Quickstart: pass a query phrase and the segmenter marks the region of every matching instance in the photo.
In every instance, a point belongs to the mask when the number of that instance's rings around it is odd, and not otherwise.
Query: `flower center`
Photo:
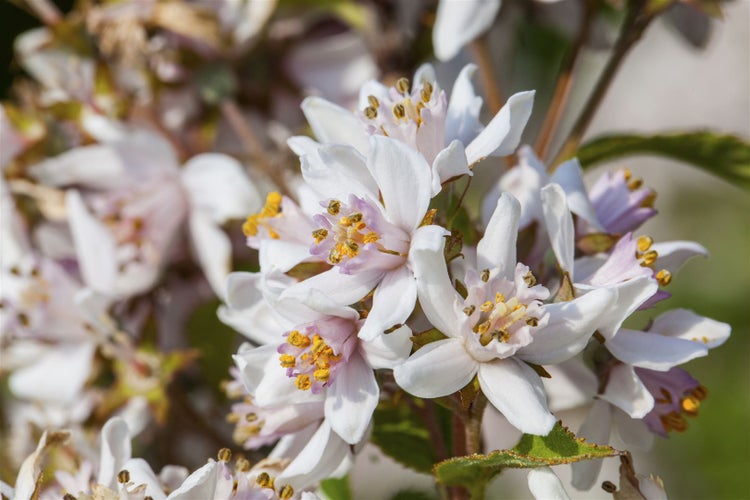
[[[281,202],[282,204],[282,195],[277,192],[270,192],[267,196],[265,204],[259,213],[248,216],[243,226],[243,233],[248,237],[257,235],[260,227],[266,229],[270,238],[275,239],[279,238],[278,234],[269,223],[269,219],[277,217],[282,213]]]
[[[398,124],[412,122],[419,128],[424,122],[420,111],[429,105],[433,96],[433,85],[427,81],[423,82],[419,88],[414,87],[414,91],[410,94],[410,81],[406,78],[400,78],[391,90],[391,94],[399,97],[384,103],[372,95],[368,96],[368,106],[364,108],[363,113],[366,119],[382,132],[388,135],[384,126],[389,123]],[[385,110],[390,109],[390,114]]]
[[[316,394],[325,387],[332,383],[336,367],[343,357],[340,353],[336,353],[333,347],[324,340],[314,327],[304,327],[304,333],[298,330],[292,330],[286,334],[287,341],[278,348],[280,365],[287,370],[287,377],[295,377],[295,384],[298,389],[304,391],[310,390]]]
[[[654,240],[649,236],[642,236],[638,238],[636,246],[637,247],[636,258],[640,261],[640,265],[644,267],[649,267],[653,269],[653,267],[658,257],[658,251],[651,249]],[[661,286],[665,286],[671,283],[672,277],[671,273],[665,269],[660,269],[654,276]]]

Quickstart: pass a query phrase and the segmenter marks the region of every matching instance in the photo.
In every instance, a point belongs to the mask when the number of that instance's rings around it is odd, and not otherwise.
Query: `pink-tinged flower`
[[[409,327],[403,327],[372,342],[363,342],[356,336],[362,323],[357,312],[350,308],[337,305],[319,291],[311,289],[306,296],[295,299],[284,298],[282,291],[286,284],[268,276],[264,288],[265,300],[271,305],[280,324],[273,339],[266,333],[261,334],[267,341],[259,347],[241,350],[235,357],[246,388],[253,397],[252,404],[267,408],[283,405],[318,402],[322,404],[325,420],[335,433],[350,444],[358,443],[364,436],[379,398],[379,389],[373,372],[373,368],[392,368],[394,364],[406,357],[410,348]],[[248,295],[252,299],[257,289],[257,275],[249,273],[232,273],[228,286],[228,307],[249,303],[243,295]]]
[[[475,263],[467,263],[463,284],[467,292],[465,299],[452,286],[443,254],[444,239],[431,239],[411,249],[421,307],[430,322],[449,338],[425,345],[394,370],[395,379],[402,388],[419,397],[441,397],[462,389],[476,374],[482,391],[493,405],[516,427],[524,432],[546,436],[556,421],[548,409],[540,378],[526,363],[555,364],[570,358],[582,350],[593,333],[600,316],[610,307],[617,295],[607,290],[598,290],[568,302],[544,303],[550,292],[538,283],[527,266],[516,262],[515,248],[520,210],[518,201],[506,194],[501,197],[484,236],[477,246]],[[435,234],[445,234],[441,228],[430,228]]]
[[[322,201],[320,212],[313,217],[317,227],[310,236],[310,254],[325,260],[333,268],[290,287],[283,295],[289,298],[305,296],[311,290],[320,290],[337,303],[344,305],[358,302],[375,289],[371,308],[359,334],[362,339],[371,340],[388,330],[403,323],[413,311],[416,300],[416,286],[409,261],[409,247],[422,239],[443,239],[439,234],[419,228],[427,212],[431,196],[431,176],[424,158],[405,144],[387,137],[373,135],[367,158],[363,157],[352,146],[326,145],[302,157],[302,173],[305,180]]]
[[[463,47],[481,35],[491,27],[501,4],[501,0],[440,0],[437,11],[432,37],[435,56],[442,61],[448,61],[458,54]]]
[[[642,187],[642,180],[633,178],[628,170],[623,169],[615,172],[605,172],[592,187],[589,193],[590,200],[596,212],[597,219],[605,231],[611,234],[624,234],[635,230],[647,220],[657,214],[653,204],[656,194],[654,190],[646,187]]]
[[[512,153],[518,145],[524,128],[530,116],[534,97],[534,91],[515,93],[485,127],[479,120],[482,99],[475,94],[471,78],[476,69],[475,65],[467,65],[458,76],[449,100],[436,81],[434,70],[431,65],[422,65],[415,74],[413,85],[403,78],[393,87],[387,87],[374,81],[365,84],[360,91],[359,105],[362,111],[353,112],[320,98],[310,97],[303,102],[302,108],[317,140],[324,144],[345,144],[356,148],[362,155],[367,155],[371,144],[367,137],[374,135],[385,135],[400,141],[419,151],[426,161],[432,174],[433,195],[439,192],[441,183],[453,177],[471,173],[472,166],[487,156],[503,156]],[[319,145],[308,138],[296,137],[289,140],[289,145],[298,155],[308,155]]]
[[[44,184],[67,187],[66,200],[69,222],[83,278],[87,285],[97,292],[118,299],[148,290],[155,282],[170,256],[172,244],[179,235],[179,228],[188,223],[193,249],[209,282],[218,294],[229,271],[231,256],[230,242],[219,226],[228,219],[243,217],[259,205],[258,194],[235,160],[220,154],[205,154],[194,157],[181,169],[171,148],[164,140],[152,133],[142,131],[127,133],[108,143],[77,148],[38,164],[33,169],[34,175]]]

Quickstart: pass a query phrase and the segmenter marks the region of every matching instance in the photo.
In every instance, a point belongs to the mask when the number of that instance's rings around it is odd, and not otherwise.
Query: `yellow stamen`
[[[396,87],[397,89],[401,94],[405,94],[409,92],[409,81],[407,78],[403,77],[396,82]]]
[[[534,327],[538,326],[538,319],[533,317],[528,317],[526,320],[527,325],[533,327]]]
[[[528,287],[532,287],[536,285],[537,281],[534,275],[531,271],[528,271],[523,277],[524,282],[526,283]]]
[[[289,485],[285,485],[280,489],[278,494],[280,499],[285,500],[291,499],[293,497],[294,493],[294,489]]]
[[[476,309],[474,305],[471,305],[464,308],[463,309],[464,314],[465,314],[468,316],[470,316],[474,313]]]
[[[263,488],[274,488],[274,480],[269,474],[265,472],[261,472],[256,478],[256,483]]]
[[[243,233],[247,236],[253,236],[257,235],[258,227],[264,219],[275,217],[281,213],[281,205],[283,198],[281,194],[277,192],[271,192],[267,195],[265,204],[259,213],[248,216],[243,226]],[[267,228],[271,238],[278,239],[278,234],[274,232],[271,228]]]
[[[228,448],[221,448],[218,453],[218,460],[226,463],[230,461],[231,459],[232,453],[230,449]]]
[[[370,106],[376,109],[379,108],[380,103],[379,102],[377,98],[373,95],[368,95],[367,99],[368,99],[369,106]]]
[[[296,378],[295,383],[296,387],[300,390],[306,391],[310,389],[312,384],[309,376],[305,374],[299,374]]]
[[[642,257],[642,261],[643,265],[649,266],[653,264],[655,264],[654,263],[658,257],[658,253],[657,252],[653,250],[649,250],[649,251],[643,254]]]
[[[653,243],[653,239],[649,236],[640,236],[637,241],[637,245],[638,251],[643,252],[641,253],[648,251],[651,247]]]
[[[684,412],[691,416],[697,415],[700,405],[701,401],[696,398],[692,396],[689,396],[681,401],[681,407]]]
[[[329,380],[330,376],[330,370],[328,369],[322,368],[314,371],[313,376],[315,380],[322,382],[326,382]]]
[[[377,108],[372,106],[369,106],[364,109],[364,113],[367,118],[369,119],[373,119],[377,118],[378,114]]]
[[[337,200],[331,200],[328,205],[327,210],[327,212],[331,215],[336,215],[340,212],[341,202]]]
[[[373,231],[370,231],[364,236],[363,241],[365,244],[372,243],[376,242],[379,238],[378,234]]]
[[[486,269],[482,270],[480,277],[483,282],[488,282],[490,277],[490,273],[489,269]]]
[[[309,337],[300,333],[299,331],[294,330],[289,333],[287,339],[287,343],[295,347],[302,348],[309,346],[311,341]]]
[[[479,307],[482,312],[489,312],[493,310],[494,306],[494,305],[491,301],[487,301],[482,304]]]
[[[672,280],[672,276],[670,272],[665,269],[663,269],[656,273],[655,277],[661,286],[666,286],[670,284]]]
[[[393,106],[392,112],[396,119],[401,119],[405,118],[406,114],[406,110],[403,104],[399,103]]]
[[[628,189],[632,191],[634,191],[638,189],[642,186],[643,182],[643,180],[639,178],[635,179],[634,179],[628,183]]]
[[[280,363],[281,367],[286,368],[294,368],[296,365],[296,361],[295,356],[288,354],[282,354],[280,357]]]

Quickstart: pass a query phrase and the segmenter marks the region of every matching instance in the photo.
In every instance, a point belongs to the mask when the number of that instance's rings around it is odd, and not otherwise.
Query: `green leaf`
[[[590,141],[578,149],[578,158],[584,167],[589,167],[602,162],[626,156],[638,154],[651,154],[689,163],[721,177],[730,182],[750,189],[750,143],[736,136],[718,134],[707,131],[680,133],[669,133],[650,136],[644,136],[628,134],[603,136]]]
[[[578,438],[558,422],[548,436],[523,435],[517,445],[512,449],[494,451],[486,455],[477,454],[449,459],[439,463],[432,470],[439,482],[447,486],[463,486],[470,490],[473,498],[481,498],[487,483],[505,468],[531,468],[569,463],[618,455],[618,451],[608,446],[602,446],[588,443]]]
[[[390,500],[432,500],[436,497],[429,493],[424,491],[411,489],[401,490],[391,497]]]
[[[350,500],[352,496],[348,475],[340,478],[329,478],[321,481],[320,488],[326,497],[332,500]]]
[[[434,456],[434,452],[429,434],[419,418],[407,404],[388,401],[383,401],[374,412],[374,426],[371,440],[386,454],[403,465],[419,472],[430,473],[433,465],[437,460]],[[415,400],[415,404],[424,404],[420,401]]]

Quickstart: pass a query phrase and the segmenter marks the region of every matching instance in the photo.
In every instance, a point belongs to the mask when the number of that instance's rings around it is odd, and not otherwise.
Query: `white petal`
[[[632,366],[621,364],[611,368],[609,379],[604,392],[600,398],[611,403],[621,409],[633,418],[642,418],[652,410],[654,405],[654,398],[636,374]]]
[[[625,413],[616,408],[612,408],[612,413],[614,429],[621,441],[625,444],[627,449],[635,448],[639,450],[647,451],[651,449],[654,440],[655,434],[650,430],[642,419],[634,419],[630,417]]]
[[[587,345],[588,341],[600,322],[600,316],[609,309],[617,298],[617,294],[605,289],[599,289],[570,301],[543,305],[543,310],[549,314],[548,324],[534,332],[532,343],[519,349],[517,354],[521,359],[538,364],[556,364],[571,358],[580,352]]]
[[[190,217],[189,222],[192,245],[205,277],[218,297],[223,297],[225,282],[232,266],[231,243],[228,237],[221,228],[217,226],[215,222],[205,215],[199,212],[193,212]]]
[[[363,438],[379,399],[379,388],[372,369],[357,351],[355,352],[338,371],[332,385],[328,388],[325,404],[325,415],[332,428],[339,436],[350,444],[356,444]]]
[[[558,476],[548,467],[542,467],[529,470],[527,477],[528,485],[533,497],[539,500],[569,500],[569,496],[565,490]]]
[[[416,86],[425,82],[428,82],[434,85],[437,79],[434,66],[429,63],[422,63],[417,69],[414,74],[413,81]]]
[[[305,136],[294,136],[287,139],[287,144],[296,155],[302,157],[302,156],[316,153],[321,144],[309,137]]]
[[[649,330],[660,335],[697,342],[709,348],[713,348],[721,345],[729,338],[731,331],[731,326],[696,314],[690,310],[682,309],[675,309],[663,313],[655,319]]]
[[[443,252],[447,232],[442,227],[430,225],[418,229],[413,238],[409,255],[409,263],[414,273],[416,279],[419,301],[423,311],[431,323],[444,334],[455,337],[460,337],[460,327],[462,314],[458,295],[451,284]]]
[[[443,62],[451,59],[466,45],[488,29],[492,24],[501,4],[500,0],[443,0],[439,2],[433,33],[433,44],[436,57]]]
[[[261,272],[269,272],[275,269],[284,272],[288,271],[298,264],[310,257],[310,245],[281,240],[269,239],[264,239],[260,241],[259,254],[259,261]]]
[[[240,372],[241,379],[245,387],[249,393],[254,393],[262,381],[266,372],[265,367],[274,364],[277,352],[278,345],[270,344],[254,348],[244,349],[241,347],[237,355],[233,355],[233,359]],[[281,342],[281,335],[279,339]]]
[[[168,497],[169,500],[191,500],[200,498],[205,499],[212,499],[216,489],[220,464],[212,460],[210,462],[193,472],[178,489],[173,491]]]
[[[535,92],[530,90],[513,94],[495,116],[472,142],[466,146],[466,154],[469,166],[488,156],[504,156],[512,153],[519,145],[524,128],[531,115]]]
[[[190,203],[194,209],[209,217],[216,223],[222,223],[230,219],[239,219],[258,211],[262,205],[260,195],[245,173],[240,163],[235,159],[225,155],[216,153],[205,153],[194,157],[185,164],[181,173],[182,182],[187,191]]]
[[[486,269],[499,268],[499,276],[508,279],[512,279],[516,265],[516,241],[518,230],[518,225],[521,209],[519,202],[514,196],[505,192],[497,201],[497,205],[488,224],[484,235],[477,245],[477,260],[479,269]]]
[[[89,146],[75,148],[57,156],[48,159],[30,168],[31,175],[45,185],[60,186],[76,185],[96,189],[116,189],[122,187],[126,174],[126,167],[122,158],[116,150],[108,145],[97,144]]]
[[[580,162],[575,158],[564,162],[559,165],[549,181],[560,185],[566,194],[568,203],[571,211],[587,222],[594,229],[600,231],[604,231],[596,216],[596,212],[588,196],[583,180],[583,174]]]
[[[581,358],[577,357],[560,364],[545,366],[545,369],[552,377],[542,379],[548,398],[548,405],[553,412],[571,409],[590,403],[597,390],[598,382],[596,375],[582,362]]]
[[[388,220],[410,233],[417,228],[423,219],[430,202],[432,190],[431,184],[432,172],[424,157],[415,150],[403,143],[383,136],[371,136],[371,147],[367,163],[373,177],[379,187]]]
[[[417,298],[417,286],[416,281],[410,269],[405,265],[388,272],[375,290],[372,307],[358,335],[363,340],[370,341],[382,335],[384,331],[403,324],[413,311]]]
[[[690,241],[669,241],[671,242],[656,243],[650,248],[658,253],[658,258],[655,266],[658,270],[665,269],[674,275],[682,266],[686,261],[694,257],[699,256],[708,257],[708,250],[698,243]]]
[[[617,299],[612,305],[609,311],[602,317],[603,321],[598,327],[599,332],[607,339],[612,338],[625,320],[634,312],[649,298],[658,291],[658,285],[655,280],[647,276],[638,277],[608,288],[617,292]]]
[[[304,448],[275,480],[275,486],[279,488],[289,484],[297,491],[314,484],[321,480],[330,476],[350,453],[350,446],[335,433],[331,431],[330,425],[324,421]]]
[[[540,435],[547,435],[555,425],[556,419],[549,411],[541,380],[537,374],[527,365],[513,358],[508,358],[480,364],[478,375],[479,382],[483,392],[493,406],[500,411],[513,426],[525,433]]]
[[[148,463],[142,457],[129,460],[122,465],[121,470],[128,470],[130,477],[130,481],[137,486],[142,485],[147,485],[144,494],[156,500],[165,500],[166,496],[158,479]]]
[[[18,397],[48,403],[67,405],[73,404],[80,395],[92,369],[92,358],[94,354],[95,347],[93,343],[86,342],[78,344],[61,344],[45,347],[41,350],[33,363],[16,370],[10,376],[8,382],[10,390]]]
[[[569,273],[572,278],[574,274],[574,262],[575,238],[572,217],[568,207],[565,194],[559,184],[548,184],[542,188],[541,192],[543,212],[552,247],[561,269]]]
[[[446,339],[428,344],[417,351],[403,364],[394,368],[394,376],[398,385],[408,392],[419,397],[432,398],[445,396],[457,391],[469,383],[477,372],[478,364],[474,359],[469,356],[463,346],[463,341],[459,339]]]
[[[605,445],[609,443],[612,419],[610,406],[606,401],[596,400],[590,410],[584,422],[579,429],[578,435],[590,443]],[[583,490],[588,490],[593,486],[598,476],[601,469],[603,459],[597,459],[578,462],[572,464],[572,484],[576,489]]]
[[[363,124],[358,117],[349,111],[337,105],[319,97],[308,97],[302,103],[301,107],[318,141],[322,143],[344,144],[352,146],[364,155],[369,147]]]
[[[446,141],[458,140],[464,144],[469,144],[484,128],[479,119],[482,103],[482,98],[476,95],[471,79],[478,67],[473,64],[468,64],[461,71],[455,81],[448,105],[446,120]]]
[[[338,304],[345,305],[352,304],[363,298],[375,287],[384,274],[380,270],[368,271],[363,271],[352,275],[340,273],[336,266],[329,270],[291,286],[282,294],[282,298],[300,298],[306,296],[311,289],[318,289]]]
[[[304,179],[316,192],[322,199],[335,198],[342,200],[347,200],[349,195],[353,194],[362,198],[370,198],[377,201],[378,189],[366,166],[364,157],[353,147],[344,145],[323,145],[313,154],[306,155],[301,158],[301,169]]]
[[[129,429],[124,419],[115,417],[108,420],[102,428],[101,435],[100,461],[97,482],[110,488],[116,488],[117,484],[116,476],[122,468],[125,462],[131,458],[131,438]]]
[[[441,189],[441,184],[449,179],[463,175],[473,175],[472,171],[469,169],[463,144],[459,140],[454,140],[444,149],[440,151],[433,162],[433,167],[434,173],[432,195],[436,195]]]
[[[66,199],[70,227],[78,254],[78,259],[84,281],[93,289],[106,295],[113,295],[117,274],[116,244],[108,229],[88,211],[79,193],[74,190],[67,190]]]
[[[708,354],[708,348],[703,344],[677,338],[666,337],[655,333],[624,329],[620,329],[615,336],[605,342],[606,347],[616,358],[630,365],[660,371],[666,371],[675,366]]]
[[[361,342],[360,345],[369,364],[375,369],[380,369],[385,368],[392,369],[399,364],[403,363],[408,357],[412,346],[411,338],[412,330],[406,325],[405,325],[387,334],[380,335],[370,342]]]

